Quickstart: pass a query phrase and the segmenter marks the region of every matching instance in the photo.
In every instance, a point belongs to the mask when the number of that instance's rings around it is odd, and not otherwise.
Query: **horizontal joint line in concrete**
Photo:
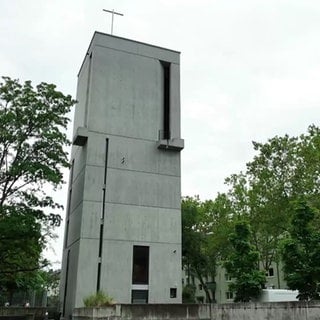
[[[139,41],[118,36],[112,35],[111,36],[113,38],[115,38],[123,40],[126,42],[134,43],[136,44],[154,48],[167,51],[176,53],[180,54],[181,52],[176,50],[160,46]],[[110,35],[110,34],[102,32],[96,31],[94,32],[94,36],[97,34],[99,34],[103,36],[107,36],[110,37]],[[93,42],[93,37],[90,43],[90,47]]]
[[[120,135],[109,133],[99,131],[95,130],[92,130],[88,128],[88,132],[90,132],[102,135],[106,137],[106,138],[113,137],[113,136],[116,137],[124,138],[134,140],[138,140],[150,142],[155,143],[155,149],[156,147],[156,142],[159,140],[155,139],[156,140],[142,138],[130,137],[131,136]]]
[[[142,173],[149,174],[164,176],[180,178],[182,176],[178,175],[175,175],[160,173],[149,171],[138,170],[126,168],[116,167],[108,166],[107,169],[111,169],[123,171],[136,172]],[[99,168],[104,169],[104,166],[102,165],[87,164],[87,166]]]
[[[156,60],[160,61],[160,59],[156,57],[147,55],[139,54],[140,53],[131,52],[126,50],[113,48],[108,46],[106,46],[99,44],[95,44],[94,47],[97,47],[109,49],[113,51],[123,52],[131,55],[144,57],[147,58],[154,60]],[[168,61],[169,62],[172,64],[179,65],[181,65],[180,64],[176,62]],[[166,53],[162,54],[164,55],[166,55]],[[160,55],[157,56],[160,56],[161,54]]]
[[[148,243],[165,244],[171,244],[180,245],[180,243],[178,242],[167,242],[161,241],[163,242],[155,241],[140,240],[126,239],[121,239],[107,238],[103,238],[103,241],[121,242],[127,242],[144,243]],[[77,240],[81,240],[85,239],[90,240],[95,240],[99,241],[99,238],[86,237],[82,237]]]
[[[72,187],[72,186],[76,181],[84,170],[86,165],[85,163],[80,169],[76,175],[74,175],[73,180],[72,182],[71,180],[71,188],[69,187],[70,190]]]
[[[72,212],[70,209],[70,212],[68,216],[69,217],[75,213],[75,212],[78,208],[83,202],[84,201],[80,199],[80,201],[72,208]]]
[[[181,210],[180,204],[179,207],[164,207],[148,205],[144,205],[128,203],[122,203],[118,202],[106,201],[105,204],[114,204],[128,206],[142,207],[151,208],[168,209]],[[99,200],[92,200],[84,199],[83,202],[101,203],[103,202]],[[106,216],[108,213],[108,211],[106,207]]]
[[[71,243],[71,244],[66,246],[67,249],[74,245],[76,242],[80,241],[80,237],[79,237],[75,240]]]

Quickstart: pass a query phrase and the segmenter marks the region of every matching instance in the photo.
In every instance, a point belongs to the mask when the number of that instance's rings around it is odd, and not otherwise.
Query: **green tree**
[[[189,290],[193,284],[189,282],[194,275],[199,279],[201,283],[206,284],[204,279],[207,274],[208,259],[206,253],[206,234],[203,228],[205,224],[204,217],[202,216],[201,205],[201,200],[197,197],[186,197],[182,199],[182,248],[183,264],[187,274],[187,284],[188,288],[186,290],[189,294],[191,291]],[[207,299],[211,301],[210,293],[206,290]]]
[[[284,233],[288,230],[292,213],[292,201],[303,195],[310,202],[319,207],[319,200],[320,182],[319,178],[320,156],[320,129],[312,125],[308,129],[307,133],[296,137],[283,136],[271,138],[265,143],[252,142],[257,153],[253,160],[247,164],[245,172],[233,175],[226,179],[226,183],[231,187],[227,195],[232,203],[233,210],[236,214],[245,218],[250,223],[254,243],[261,256],[261,261],[264,269],[268,270],[272,262],[279,261],[279,242]]]
[[[41,253],[49,238],[53,236],[53,227],[60,224],[61,216],[53,211],[63,207],[54,201],[53,197],[44,191],[50,187],[54,190],[60,186],[63,181],[62,169],[68,167],[68,156],[65,148],[69,143],[65,131],[69,122],[68,113],[75,102],[70,96],[66,96],[59,92],[53,84],[41,83],[33,88],[30,81],[20,84],[18,80],[13,80],[5,76],[0,84],[0,224],[0,285],[2,289],[20,287],[26,285],[21,283],[21,278],[27,279],[46,262],[41,259]]]
[[[319,215],[317,215],[315,210],[310,207],[303,199],[295,203],[295,210],[292,218],[290,231],[286,238],[282,240],[282,258],[284,265],[285,279],[289,288],[293,290],[299,290],[298,299],[303,300],[320,299],[320,242],[319,219]]]
[[[265,272],[259,270],[259,263],[260,257],[254,246],[250,244],[251,236],[250,228],[247,222],[237,222],[235,225],[235,232],[230,235],[230,241],[234,250],[226,260],[224,265],[229,275],[235,279],[229,286],[230,290],[235,293],[235,302],[247,302],[258,297],[266,282]]]
[[[189,279],[194,276],[199,280],[206,294],[206,298],[207,302],[215,302],[215,285],[214,281],[216,273],[217,264],[221,261],[221,257],[227,252],[227,236],[230,229],[230,208],[228,200],[224,194],[219,194],[214,201],[210,200],[202,201],[197,197],[185,197],[182,201],[182,246],[183,264]],[[212,279],[209,284],[208,278]]]
[[[41,264],[46,264],[46,261],[39,261],[44,242],[41,231],[41,225],[34,216],[29,214],[21,209],[12,207],[9,214],[0,217],[0,286],[2,293],[6,292],[6,300],[12,303],[13,293],[19,288],[24,291],[33,286],[35,281],[38,279],[37,272]]]
[[[183,287],[182,296],[182,302],[185,303],[196,303],[195,296],[195,286],[191,284],[188,284]]]

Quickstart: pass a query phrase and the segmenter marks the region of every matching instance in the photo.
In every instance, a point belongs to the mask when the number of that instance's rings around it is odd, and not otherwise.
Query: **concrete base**
[[[73,320],[138,320],[168,319],[179,320],[183,319],[202,320],[221,320],[225,319],[240,320],[278,320],[283,319],[306,320],[318,320],[320,312],[320,301],[316,302],[293,302],[271,303],[242,303],[220,304],[152,304],[144,305],[120,304],[108,307],[100,308],[75,308],[73,314]]]
[[[57,320],[59,319],[59,314],[57,309],[52,307],[48,308],[44,307],[31,307],[27,308],[23,307],[13,307],[9,306],[11,307],[0,307],[0,319],[3,320],[23,319],[28,320],[42,320],[46,319],[46,311],[47,313],[48,311],[48,316],[47,318]]]

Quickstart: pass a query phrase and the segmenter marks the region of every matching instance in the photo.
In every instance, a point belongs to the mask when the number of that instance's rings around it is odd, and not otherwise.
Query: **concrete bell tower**
[[[72,150],[61,281],[61,309],[63,318],[71,317],[73,307],[83,307],[83,298],[101,289],[110,295],[119,303],[181,303],[181,182],[180,153],[185,143],[180,137],[180,53],[175,51],[118,37],[96,32],[93,37],[78,76],[77,99],[74,122],[74,136]]]

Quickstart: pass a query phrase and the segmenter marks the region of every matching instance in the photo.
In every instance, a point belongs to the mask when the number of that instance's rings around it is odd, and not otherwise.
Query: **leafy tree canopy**
[[[221,258],[227,251],[227,236],[230,229],[230,218],[229,203],[224,195],[222,194],[217,197],[215,201],[209,200],[203,202],[197,197],[185,197],[182,201],[182,247],[183,263],[189,280],[191,276],[197,276],[205,291],[207,300],[209,302],[215,302],[215,287],[213,282],[208,286],[207,277],[214,279],[217,265]]]
[[[319,215],[317,211],[309,206],[303,199],[295,203],[295,210],[292,218],[290,231],[286,238],[282,240],[282,259],[284,264],[285,278],[290,289],[299,291],[298,299],[303,300],[320,299],[320,235],[318,219],[319,219]]]
[[[264,143],[252,142],[257,154],[251,162],[247,163],[246,171],[232,175],[225,180],[230,187],[228,197],[232,203],[233,210],[238,216],[245,217],[250,224],[253,235],[254,243],[261,255],[263,266],[267,271],[272,261],[279,261],[278,246],[284,232],[288,230],[292,213],[292,202],[302,195],[319,208],[319,201],[320,181],[319,177],[320,159],[320,129],[313,125],[308,128],[307,133],[296,137],[290,137],[286,135],[282,137],[277,136]]]
[[[47,240],[53,234],[52,227],[60,225],[61,216],[49,210],[59,209],[63,207],[54,201],[53,197],[45,192],[45,188],[52,187],[55,191],[63,182],[62,169],[68,167],[68,156],[65,148],[69,143],[65,131],[69,122],[68,113],[75,102],[70,95],[66,96],[59,92],[54,84],[41,83],[34,88],[29,80],[22,84],[18,81],[5,76],[0,84],[0,223],[0,285],[4,286],[11,279],[11,286],[21,286],[19,276],[23,273],[29,272],[30,274],[41,266],[40,256]]]
[[[248,162],[245,171],[230,176],[225,180],[230,190],[225,194],[220,194],[213,200],[202,201],[197,197],[193,198],[189,197],[184,198],[182,202],[183,245],[184,263],[200,280],[199,275],[211,275],[214,279],[215,267],[219,261],[228,259],[230,251],[231,242],[227,239],[235,223],[243,220],[247,222],[250,227],[250,237],[247,243],[253,251],[259,254],[260,265],[261,269],[267,271],[274,262],[279,263],[281,259],[279,244],[287,233],[292,228],[290,223],[294,211],[294,203],[302,197],[308,204],[314,208],[320,209],[320,129],[312,124],[306,133],[296,137],[284,136],[276,136],[263,143],[253,142],[253,146],[256,153],[252,161]],[[320,228],[319,214],[317,214],[312,224]],[[319,262],[315,254],[311,256],[315,265]],[[257,281],[259,284],[260,274],[257,274]],[[250,279],[243,279],[244,283]],[[290,265],[294,267],[294,262]]]
[[[234,280],[229,287],[231,291],[235,292],[235,302],[247,302],[254,298],[258,298],[259,295],[266,282],[265,272],[259,270],[259,262],[260,260],[259,253],[250,242],[251,238],[251,232],[249,226],[246,222],[237,222],[235,225],[235,231],[230,236],[230,241],[234,250],[227,259],[224,264],[227,272]]]

